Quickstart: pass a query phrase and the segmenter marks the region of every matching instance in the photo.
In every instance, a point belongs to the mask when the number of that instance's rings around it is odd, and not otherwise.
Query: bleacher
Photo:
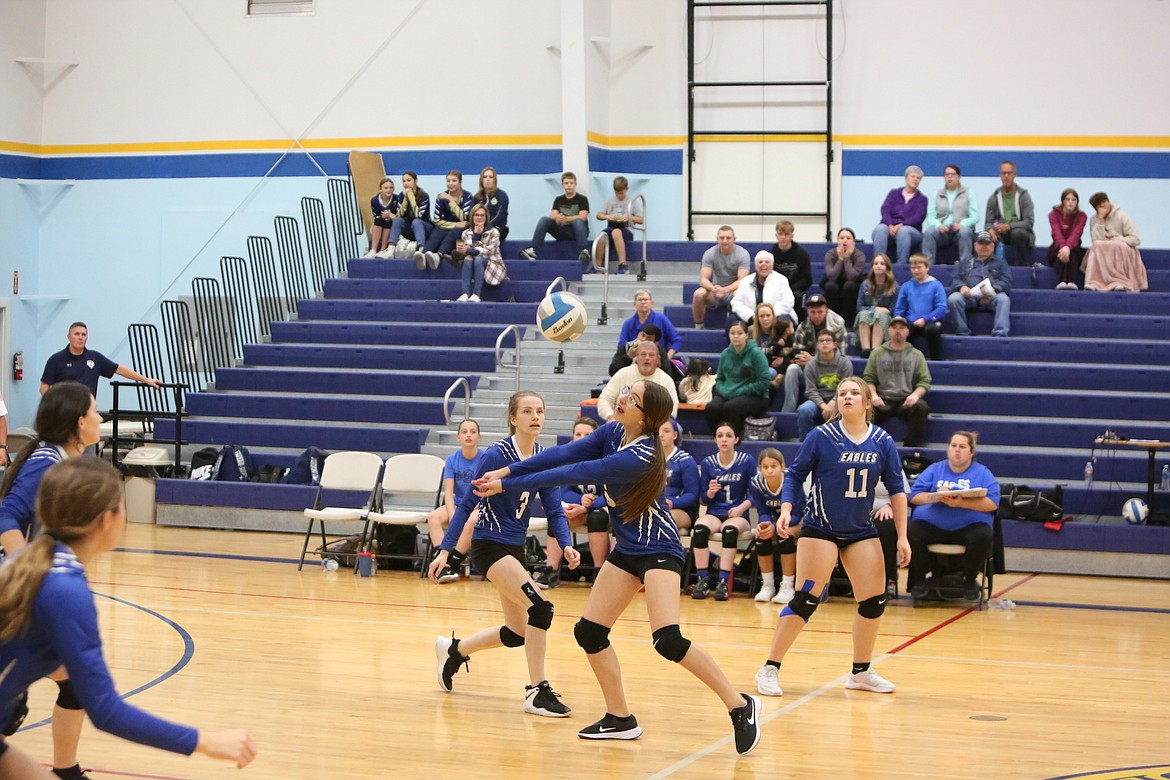
[[[578,283],[582,272],[569,246],[549,245],[535,263],[516,258],[523,242],[505,244],[510,279],[479,304],[451,303],[459,292],[458,270],[444,263],[437,272],[418,271],[410,261],[352,260],[346,277],[326,281],[323,296],[299,303],[296,320],[273,323],[268,343],[247,345],[241,365],[217,370],[214,388],[188,395],[183,437],[197,446],[246,445],[260,464],[285,465],[304,447],[370,450],[384,455],[418,451],[446,431],[442,395],[456,378],[466,376],[473,390],[496,371],[495,340],[507,324],[531,330],[534,306],[556,276]],[[1013,267],[1012,336],[1007,338],[944,336],[943,360],[931,363],[934,386],[927,398],[933,411],[923,454],[938,460],[953,429],[980,431],[979,459],[1004,483],[1065,486],[1065,511],[1081,518],[1071,532],[1043,535],[1027,524],[1007,524],[1008,547],[1017,541],[1045,549],[1114,547],[1170,554],[1170,534],[1158,528],[1127,528],[1115,522],[1124,498],[1145,495],[1146,455],[1139,451],[1098,452],[1094,485],[1085,487],[1082,474],[1095,437],[1108,427],[1134,438],[1167,438],[1170,410],[1170,251],[1143,251],[1154,292],[1135,294],[1055,291],[1056,276],[1048,267]],[[724,345],[721,311],[710,312],[707,330],[693,329],[689,304],[694,277],[656,281],[655,264],[694,262],[706,245],[658,241],[651,245],[650,286],[659,298],[683,304],[660,306],[682,332],[684,355],[704,355],[715,364]],[[159,504],[288,509],[306,505],[292,486],[246,485],[159,480]],[[702,414],[683,411],[679,417],[691,437],[682,444],[699,458],[713,450]],[[795,416],[775,413],[781,448],[789,457],[795,453]],[[611,322],[617,325],[628,314],[624,292],[614,300]],[[970,320],[976,334],[990,332],[990,314],[973,313]],[[805,244],[816,268],[829,244]],[[931,272],[948,287],[952,267],[938,264]],[[160,519],[186,524],[184,512],[160,512]],[[908,277],[908,268],[895,268],[899,281]],[[171,435],[166,423],[160,423],[159,436]],[[589,385],[581,385],[578,398],[587,398]],[[892,433],[901,436],[900,422],[892,421]],[[751,254],[766,245],[744,244]],[[855,372],[865,366],[854,352]]]

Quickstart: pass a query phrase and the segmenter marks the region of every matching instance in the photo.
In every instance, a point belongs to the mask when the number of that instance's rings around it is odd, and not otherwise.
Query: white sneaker
[[[372,259],[377,256],[377,252],[371,247],[363,256],[362,254],[362,259]]]
[[[774,583],[764,583],[759,592],[753,599],[757,602],[768,602],[776,595],[776,591]]]
[[[470,299],[469,298],[468,294],[464,293],[459,296],[456,300],[458,302],[466,302]]]
[[[469,302],[479,302],[481,301],[480,297],[476,294],[471,294],[468,299]]]
[[[878,693],[894,693],[895,685],[882,677],[871,669],[857,674],[849,674],[845,683],[846,689],[867,691]]]
[[[533,260],[537,260],[537,255],[536,251],[533,247],[529,247],[520,251],[520,256],[522,259]]]
[[[382,259],[394,259],[396,249],[395,245],[389,245],[379,252],[376,253],[375,257]]]
[[[1095,284],[1086,282],[1084,286],[1084,290],[1089,291],[1098,291],[1099,288]]]
[[[777,604],[788,604],[794,596],[795,592],[793,583],[781,582],[778,591],[772,601]]]
[[[762,695],[778,697],[784,695],[778,681],[778,669],[770,665],[766,664],[757,672],[756,679],[758,692]]]
[[[427,267],[431,270],[437,270],[440,262],[440,256],[435,252],[425,252],[424,256],[426,260]]]
[[[417,269],[421,271],[426,267],[426,260],[423,252],[415,251],[412,256]]]

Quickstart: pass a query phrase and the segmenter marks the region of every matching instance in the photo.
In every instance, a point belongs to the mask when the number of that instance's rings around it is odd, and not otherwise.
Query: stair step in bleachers
[[[418,270],[412,260],[394,260],[372,259],[351,262],[348,267],[348,278],[355,279],[448,280],[448,287],[452,281],[457,289],[461,277],[461,270],[446,262],[441,262],[437,270]],[[559,275],[571,282],[578,280],[582,277],[583,264],[578,260],[543,260],[536,262],[519,259],[507,259],[507,278],[517,281],[540,281],[546,285]]]
[[[516,323],[528,325],[536,320],[532,303],[487,302],[472,304],[443,301],[364,300],[363,299],[317,299],[301,301],[298,305],[298,320],[339,320],[373,322],[495,323],[501,326]]]
[[[211,419],[191,418],[183,422],[183,436],[188,441],[202,445],[221,446],[229,444],[246,446],[250,448],[277,447],[301,450],[309,446],[316,446],[326,450],[358,450],[400,453],[417,452],[426,439],[428,432],[425,428],[404,428],[366,423],[359,425],[341,425],[315,421],[258,422],[235,419]],[[156,434],[161,438],[174,438],[174,419],[162,418],[156,424]]]
[[[273,323],[271,327],[272,343],[381,345],[386,344],[409,344],[420,347],[486,347],[493,348],[501,330],[500,326],[493,324],[473,325],[469,324],[365,322],[313,321],[300,320]]]
[[[373,370],[441,370],[483,372],[493,370],[495,364],[494,351],[486,348],[472,349],[428,347],[386,347],[331,345],[280,344],[252,344],[244,348],[244,362],[248,365],[291,366],[314,366],[344,368],[367,368]]]
[[[187,394],[187,410],[190,415],[211,417],[278,420],[311,420],[362,423],[400,423],[421,426],[444,424],[441,397],[415,398],[377,396],[368,398],[340,395],[269,393],[258,395],[242,392],[209,392]]]
[[[455,372],[398,372],[391,383],[383,373],[352,369],[329,369],[317,367],[276,368],[270,367],[217,368],[214,391],[247,391],[255,393],[286,392],[323,393],[372,396],[389,395],[441,398],[448,387],[462,374]],[[481,379],[477,374],[465,375],[473,391]]]
[[[453,300],[461,294],[461,285],[453,280],[428,279],[417,280],[387,279],[328,279],[325,284],[325,297],[336,298],[395,300]],[[544,297],[549,281],[522,281],[506,280],[499,285],[485,285],[481,297],[494,301],[504,301],[511,297],[520,302],[537,303]]]

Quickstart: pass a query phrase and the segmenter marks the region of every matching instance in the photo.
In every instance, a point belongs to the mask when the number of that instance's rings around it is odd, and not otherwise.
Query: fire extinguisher
[[[23,356],[22,351],[16,351],[13,356],[13,377],[15,381],[21,381],[23,378]]]

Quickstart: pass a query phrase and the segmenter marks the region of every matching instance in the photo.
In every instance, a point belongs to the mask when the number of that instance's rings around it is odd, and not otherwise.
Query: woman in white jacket
[[[1082,267],[1085,275],[1085,290],[1140,292],[1148,288],[1148,279],[1146,269],[1137,248],[1140,244],[1140,236],[1136,227],[1128,215],[1110,202],[1106,193],[1099,192],[1090,197],[1090,204],[1096,212],[1090,219],[1090,228],[1092,244],[1084,259]]]
[[[735,318],[749,325],[754,321],[754,314],[758,304],[767,303],[773,306],[776,316],[789,318],[795,326],[797,320],[794,310],[794,297],[787,278],[773,271],[774,257],[770,252],[761,250],[754,258],[756,272],[742,279],[731,303],[732,312]]]

